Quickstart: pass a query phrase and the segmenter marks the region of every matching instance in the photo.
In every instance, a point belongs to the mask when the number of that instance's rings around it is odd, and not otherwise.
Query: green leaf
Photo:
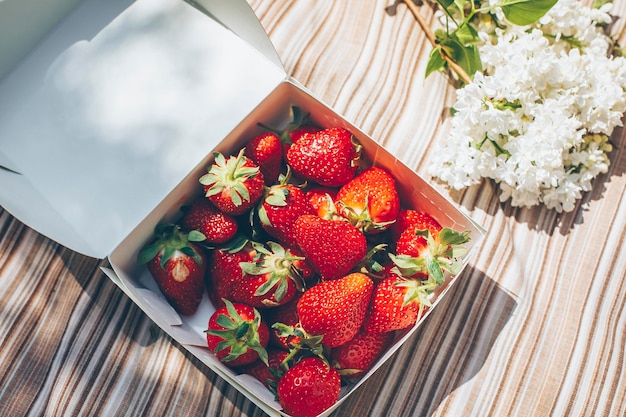
[[[459,260],[453,259],[454,260],[446,259],[442,259],[444,260],[440,260],[440,264],[444,269],[450,273],[450,274],[455,275],[460,271],[463,264]]]
[[[267,280],[257,288],[254,294],[256,296],[260,296],[265,295],[274,287],[276,283],[275,281]],[[276,300],[279,301],[281,300]]]
[[[239,340],[243,339],[248,333],[251,325],[251,323],[246,321],[242,321],[239,325],[236,331],[235,336],[236,339]]]
[[[465,71],[471,78],[475,72],[482,71],[482,65],[477,47],[473,45],[464,46],[460,45],[459,49],[455,49],[455,54],[453,58]]]
[[[154,242],[142,249],[138,255],[138,264],[145,264],[157,256],[162,247],[161,243],[157,241],[158,242]]]
[[[467,45],[475,43],[479,41],[479,37],[478,33],[474,28],[474,27],[468,24],[464,24],[458,28],[455,32],[456,37],[463,45]]]
[[[223,191],[223,187],[220,186],[214,183],[214,180],[213,182],[209,182],[206,184],[202,183],[205,185],[211,184],[215,184],[215,185],[208,188],[205,195],[208,197],[219,194]],[[206,177],[201,177],[204,178]]]
[[[202,260],[201,256],[197,253],[195,249],[190,246],[184,246],[179,249],[183,254],[184,254],[193,259],[196,264],[200,265],[202,264]]]
[[[468,251],[464,246],[453,246],[449,251],[449,257],[452,258],[459,258],[465,255]]]
[[[454,0],[437,0],[437,3],[441,5],[443,7],[447,9],[450,6],[454,3]]]
[[[470,239],[470,232],[468,231],[459,232],[447,227],[441,230],[439,236],[439,240],[442,245],[457,245],[467,243]]]
[[[429,277],[438,285],[442,285],[444,281],[444,276],[440,265],[432,256],[428,256],[426,261],[428,272]]]
[[[239,235],[241,236],[236,236],[227,244],[223,246],[222,250],[228,253],[236,253],[243,249],[250,240],[243,235]]]
[[[271,222],[267,214],[267,212],[263,205],[264,204],[260,204],[257,211],[258,217],[262,224],[267,226],[271,226]]]
[[[283,207],[287,205],[287,199],[289,192],[287,188],[280,187],[276,188],[273,188],[266,199],[265,202],[272,206]]]
[[[466,72],[471,77],[476,72],[482,70],[482,66],[479,53],[477,47],[473,45],[465,45],[457,36],[456,32],[450,35],[444,34],[437,37],[444,52]],[[462,31],[461,36],[468,37]]]
[[[516,25],[523,26],[533,24],[547,13],[557,2],[557,0],[502,0],[499,4],[501,7],[506,18],[512,23]]]
[[[205,240],[206,240],[206,236],[202,233],[196,230],[193,230],[189,232],[188,236],[188,240],[192,242],[201,242]]]
[[[441,50],[438,46],[431,51],[427,65],[425,73],[425,79],[432,73],[438,71],[442,71],[445,67],[445,61],[441,54]]]
[[[160,263],[163,270],[165,270],[165,266],[167,262],[173,255],[176,251],[176,248],[170,246],[166,246],[163,250]]]
[[[223,314],[219,314],[216,319],[216,323],[222,327],[226,329],[235,330],[237,327],[232,318],[227,315]]]
[[[611,3],[612,0],[594,0],[592,4],[593,9],[597,9],[604,5],[604,4]]]

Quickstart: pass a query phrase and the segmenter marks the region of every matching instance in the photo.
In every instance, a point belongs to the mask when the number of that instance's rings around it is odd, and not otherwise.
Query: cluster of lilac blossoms
[[[626,110],[626,58],[609,56],[613,43],[600,26],[611,23],[610,4],[594,9],[584,7],[578,0],[561,0],[534,25],[526,27],[511,25],[501,28],[479,27],[482,43],[479,49],[484,71],[474,75],[473,82],[458,90],[449,138],[434,153],[429,173],[457,190],[479,183],[484,178],[490,178],[499,184],[501,201],[511,200],[512,206],[531,206],[543,204],[560,212],[573,210],[582,193],[591,190],[593,178],[608,171],[610,146],[608,140],[616,126],[621,126],[622,117]],[[503,22],[505,16],[497,15]]]

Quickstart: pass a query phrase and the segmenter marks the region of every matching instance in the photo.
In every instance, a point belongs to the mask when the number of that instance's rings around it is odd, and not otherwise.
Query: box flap
[[[46,0],[45,4],[38,0],[1,0],[0,5],[0,57],[0,79],[10,71],[46,34],[82,0]]]
[[[85,0],[57,25],[15,69],[0,82],[0,164],[18,173],[0,169],[0,204],[22,221],[52,239],[81,253],[100,258],[105,257],[237,124],[285,78],[284,70],[223,25],[232,23],[241,28],[233,13],[244,10],[242,5],[213,13],[209,7],[220,2],[202,1],[201,7],[220,20],[221,24],[193,6],[180,0],[111,0],[107,1]],[[251,16],[243,14],[242,23]]]
[[[283,65],[278,54],[260,22],[248,3],[244,0],[240,0],[236,1],[232,0],[227,1],[221,0],[184,0],[208,14],[238,35],[257,50],[278,67],[283,68]]]

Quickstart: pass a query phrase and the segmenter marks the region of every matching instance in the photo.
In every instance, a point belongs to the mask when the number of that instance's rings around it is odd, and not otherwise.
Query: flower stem
[[[426,23],[421,15],[417,6],[410,0],[402,0],[404,2],[411,12],[433,47],[437,47],[437,42],[435,36]],[[471,77],[442,49],[440,47],[439,51],[443,58],[454,72],[467,84],[471,83]]]

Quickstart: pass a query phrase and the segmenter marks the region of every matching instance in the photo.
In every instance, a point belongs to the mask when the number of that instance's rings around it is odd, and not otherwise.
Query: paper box
[[[259,122],[277,127],[288,122],[290,106],[297,106],[311,114],[313,122],[323,127],[343,127],[351,131],[364,148],[364,161],[386,168],[396,177],[404,206],[429,211],[442,225],[471,232],[465,266],[485,232],[416,174],[359,129],[311,95],[304,87],[287,75],[262,27],[245,1],[201,1],[189,3],[177,0],[108,1],[86,0],[78,3],[0,83],[0,166],[0,205],[30,226],[67,247],[90,256],[109,259],[111,267],[104,272],[166,333],[270,415],[283,415],[272,394],[250,376],[238,375],[218,361],[208,350],[203,332],[214,309],[206,295],[198,312],[193,317],[181,317],[166,303],[146,269],[136,263],[138,251],[150,240],[156,223],[176,219],[181,206],[203,192],[197,180],[205,173],[214,152],[233,153],[260,130]],[[422,322],[423,317],[413,329],[403,332],[374,368],[354,385],[343,389],[339,403],[322,415],[329,415],[343,400],[400,347]],[[450,276],[434,297],[434,308],[457,278]]]

